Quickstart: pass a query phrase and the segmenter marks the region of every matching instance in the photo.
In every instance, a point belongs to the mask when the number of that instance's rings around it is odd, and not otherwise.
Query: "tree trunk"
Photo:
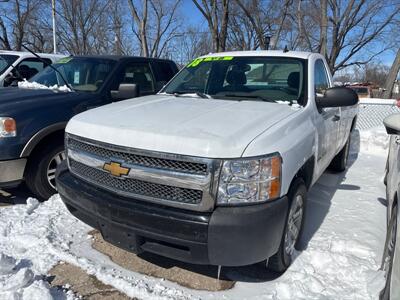
[[[325,58],[327,55],[327,29],[328,25],[327,6],[327,0],[321,0],[321,12],[320,41],[320,52]]]
[[[392,65],[388,76],[385,85],[385,90],[383,96],[383,98],[391,98],[394,85],[395,82],[400,69],[400,49],[399,49],[396,55],[396,57]]]

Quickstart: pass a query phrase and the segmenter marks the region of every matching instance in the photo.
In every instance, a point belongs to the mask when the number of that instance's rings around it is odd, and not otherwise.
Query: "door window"
[[[51,64],[51,60],[47,59],[43,59],[43,61],[42,61],[37,58],[28,58],[23,60],[18,64],[17,69],[22,78],[29,79],[41,71],[47,66]],[[42,62],[45,61],[46,63]]]
[[[111,90],[117,90],[120,84],[134,84],[138,85],[140,95],[155,93],[155,86],[152,74],[150,67],[148,63],[131,63],[127,63],[119,73],[117,77],[117,81]]]
[[[158,62],[154,63],[158,66],[159,72],[157,72],[156,77],[157,81],[162,81],[166,83],[167,82],[175,75],[175,71],[172,68],[171,64],[168,62],[164,62],[160,61],[162,62]]]
[[[315,68],[314,73],[315,77],[314,81],[315,93],[320,94],[324,94],[324,93],[329,87],[329,82],[325,66],[322,60],[318,59],[315,64]]]

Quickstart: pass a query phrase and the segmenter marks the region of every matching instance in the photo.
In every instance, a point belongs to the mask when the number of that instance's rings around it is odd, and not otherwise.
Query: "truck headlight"
[[[261,202],[274,199],[280,196],[281,182],[281,169],[282,159],[277,153],[268,157],[252,159],[247,159],[227,160],[223,162],[219,183],[217,200],[217,204],[223,205],[236,204],[246,204]]]
[[[16,123],[14,119],[13,118],[5,117],[0,117],[0,138],[3,137],[15,137],[17,133],[16,127]]]

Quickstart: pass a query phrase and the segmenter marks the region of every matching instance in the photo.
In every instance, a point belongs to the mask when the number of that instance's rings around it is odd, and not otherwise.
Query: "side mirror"
[[[385,127],[388,134],[391,134],[400,135],[400,114],[398,113],[394,114],[393,114],[385,118],[383,122]]]
[[[139,94],[139,86],[136,84],[120,84],[119,87],[120,88],[116,91],[111,91],[111,97],[116,100],[121,100],[125,99],[134,98],[138,96]]]
[[[8,86],[12,85],[16,80],[17,82],[17,77],[15,76],[11,73],[9,73],[9,75],[8,73],[4,79],[4,86]]]
[[[337,107],[352,106],[358,104],[358,96],[355,91],[349,88],[343,87],[333,87],[326,90],[323,97],[316,97],[316,103],[318,108],[333,107]]]

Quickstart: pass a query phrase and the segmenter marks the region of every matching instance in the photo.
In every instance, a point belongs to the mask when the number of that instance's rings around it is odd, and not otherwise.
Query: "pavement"
[[[87,300],[129,300],[130,298],[113,287],[105,284],[100,281],[94,276],[88,274],[80,268],[73,265],[61,262],[50,270],[50,276],[48,276],[48,280],[53,287],[64,289],[66,288],[73,291],[77,296]]]
[[[108,256],[112,261],[126,269],[146,275],[171,281],[192,289],[212,291],[218,291],[230,289],[234,286],[235,281],[228,279],[225,275],[224,269],[218,279],[218,267],[206,265],[194,265],[176,261],[171,259],[148,253],[142,254],[139,256],[114,246],[103,240],[100,233],[95,230],[90,233],[93,237],[92,247],[98,251]]]

